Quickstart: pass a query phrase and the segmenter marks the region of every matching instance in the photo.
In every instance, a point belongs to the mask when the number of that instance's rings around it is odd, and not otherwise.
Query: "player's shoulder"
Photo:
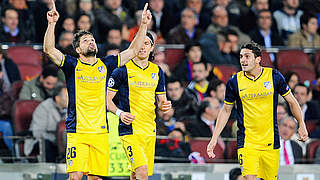
[[[156,70],[162,71],[162,70],[159,65],[156,64],[152,62],[149,62],[149,67],[150,67]]]
[[[99,59],[103,62],[109,62],[113,60],[118,60],[119,56],[120,55],[109,55],[107,56],[102,57]]]

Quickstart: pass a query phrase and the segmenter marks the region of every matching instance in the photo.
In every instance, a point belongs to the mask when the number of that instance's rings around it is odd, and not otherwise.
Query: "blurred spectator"
[[[230,28],[227,32],[226,30],[227,38],[227,42],[228,40],[231,44],[231,54],[232,54],[238,58],[236,59],[240,59],[239,56],[240,53],[239,52],[240,43],[239,40],[239,36],[237,32],[231,29]],[[239,64],[240,66],[240,63]]]
[[[172,74],[168,65],[167,63],[166,65],[166,56],[164,50],[164,48],[156,48],[154,55],[154,60],[153,62],[159,66],[161,68],[165,75],[165,79],[168,79]]]
[[[213,59],[213,63],[211,60],[210,62],[214,64],[228,64],[233,65],[239,68],[240,66],[238,55],[232,52],[232,45],[230,41],[228,40],[228,36],[226,33],[228,32],[225,32],[221,31],[217,33],[217,40],[220,53],[221,58],[222,56],[223,61],[215,61],[214,57]]]
[[[58,71],[56,66],[52,64],[43,68],[42,73],[37,77],[27,82],[24,82],[23,86],[19,95],[19,99],[22,100],[37,100],[42,101],[50,97],[52,97],[54,92],[60,83],[58,83]]]
[[[163,135],[167,136],[172,130],[176,128],[180,128],[181,130],[185,131],[186,129],[183,122],[178,122],[176,118],[174,117],[173,116],[175,112],[175,110],[174,109],[170,109],[168,112],[164,113],[162,111],[158,110],[157,127],[157,134],[159,135]]]
[[[185,89],[181,81],[181,80],[174,78],[169,78],[167,81],[167,89],[168,99],[171,100],[172,106],[175,111],[174,116],[176,119],[181,120],[183,117],[195,115],[197,111],[198,106],[197,105],[197,100],[187,91]]]
[[[13,134],[11,122],[11,117],[12,109],[14,102],[14,98],[13,93],[12,91],[8,91],[5,89],[4,82],[4,78],[3,69],[1,65],[0,67],[0,114],[0,131],[2,134],[3,139],[6,146],[11,152],[13,152],[12,139],[7,137],[8,136],[12,136]]]
[[[274,12],[273,15],[276,20],[277,25],[278,29],[279,32],[284,41],[286,42],[288,38],[288,36],[296,32],[300,29],[300,17],[303,13],[303,11],[299,10],[298,11],[299,4],[299,0],[282,0],[283,4],[283,8]]]
[[[76,28],[75,22],[73,18],[69,17],[68,17],[64,19],[62,25],[63,31],[65,31],[74,32]]]
[[[118,46],[119,46],[121,51],[127,48],[129,45],[128,41],[122,39],[121,30],[122,29],[115,28],[111,28],[108,33],[107,36],[107,44],[114,44]]]
[[[27,33],[26,34],[27,31],[20,26],[19,16],[18,11],[12,8],[7,8],[3,10],[1,14],[2,20],[2,25],[0,28],[0,42],[15,43],[24,43],[31,40]]]
[[[253,29],[256,27],[257,27],[258,11],[265,9],[268,9],[269,11],[269,3],[268,5],[269,0],[253,0],[251,1],[252,5],[248,12],[246,14],[242,14],[240,17],[240,21],[239,25],[242,32],[247,33],[248,33]],[[274,23],[272,29],[276,29],[277,31],[276,24],[277,23]],[[277,21],[273,20],[271,21],[275,22]]]
[[[197,26],[203,30],[204,31],[206,30],[210,23],[210,16],[208,12],[205,12],[204,3],[202,0],[186,0],[186,8],[194,9],[196,13],[197,17]]]
[[[103,41],[107,36],[107,32],[112,28],[117,27],[115,28],[121,27],[122,29],[122,25],[126,26],[126,27],[130,28],[134,25],[134,21],[129,15],[126,9],[124,9],[121,5],[121,0],[104,0],[104,2],[103,6],[99,7],[96,8],[95,13],[97,27],[100,39],[99,43],[102,43]]]
[[[277,118],[278,124],[280,124],[280,120],[287,116],[288,116],[287,108],[286,104],[282,103],[278,103],[277,108]]]
[[[320,37],[317,33],[318,25],[318,17],[315,15],[305,12],[300,18],[300,27],[301,29],[295,33],[289,36],[288,42],[288,46],[292,47],[301,48],[320,48]]]
[[[0,46],[0,66],[2,70],[1,75],[2,73],[2,77],[0,79],[4,80],[3,81],[2,83],[3,83],[1,87],[3,92],[7,92],[10,91],[12,84],[16,81],[20,81],[21,79],[20,73],[18,67],[15,62],[10,59],[6,56],[5,56],[1,46],[1,43]]]
[[[87,14],[90,18],[92,27],[95,23],[95,18],[93,8],[94,10],[94,2],[93,4],[92,0],[77,0],[77,6],[75,14],[75,17],[79,17],[79,15],[83,14]]]
[[[106,54],[102,56],[116,55],[115,56],[119,54],[121,51],[120,52],[120,47],[114,44],[109,44],[104,51],[105,53]]]
[[[224,103],[225,93],[226,86],[221,80],[217,79],[212,79],[209,83],[207,91],[208,96],[213,97],[211,98],[215,98],[219,101],[220,105],[220,109],[222,107]]]
[[[300,82],[300,78],[298,73],[291,71],[289,71],[285,73],[284,76],[287,84],[289,85],[290,89],[294,89],[295,86]]]
[[[159,143],[156,143],[156,156],[170,157],[183,158],[187,158],[191,152],[191,147],[189,143],[184,141],[186,140],[184,138],[185,134],[184,131],[178,128],[174,128],[170,133],[169,132],[168,139],[161,139]]]
[[[129,29],[129,37],[128,41],[131,42],[132,42],[132,41],[134,38],[139,29],[141,22],[142,12],[144,11],[140,10],[135,13],[136,25]],[[148,25],[148,30],[150,30],[153,25],[153,24],[152,20]],[[158,36],[156,39],[158,40]]]
[[[56,134],[58,123],[66,118],[66,109],[68,105],[68,95],[66,87],[58,87],[55,93],[52,98],[49,98],[39,104],[33,113],[33,115],[29,130],[32,132],[34,139],[26,139],[24,146],[24,151],[27,156],[33,151],[39,151],[38,146],[39,148],[39,142],[40,138],[44,139],[45,148],[46,162],[56,162],[56,160],[58,153]]]
[[[320,103],[320,102],[320,74],[316,76],[318,77],[316,78],[312,93],[313,95],[313,99],[319,102],[317,103]]]
[[[162,37],[163,39],[167,39],[168,34],[170,30],[174,26],[172,17],[173,15],[169,7],[164,8],[165,6],[165,0],[150,0],[149,3],[150,9],[152,13],[153,22],[152,27],[152,31],[154,31],[157,35],[158,37]]]
[[[9,0],[9,3],[11,7],[15,8],[19,15],[18,17],[19,19],[19,27],[21,31],[25,34],[25,40],[27,43],[34,42],[35,40],[35,21],[32,12],[31,8],[29,8],[29,5],[26,0]]]
[[[273,46],[283,46],[284,44],[282,39],[278,33],[278,32],[272,29],[272,14],[270,10],[265,9],[258,11],[257,27],[249,33],[250,36],[252,40],[262,46],[263,46],[267,48],[271,48]],[[275,54],[271,53],[269,55],[272,62],[274,62],[276,58],[275,59]]]
[[[280,140],[280,146],[281,144],[280,151],[280,161],[279,165],[281,166],[286,165],[292,165],[301,162],[302,158],[302,149],[299,144],[292,140],[290,140],[291,138],[295,133],[297,129],[297,124],[296,120],[292,117],[286,116],[280,120],[279,128]]]
[[[184,83],[189,83],[192,79],[192,67],[194,63],[199,62],[201,61],[202,53],[201,46],[199,42],[195,41],[189,41],[185,46],[184,50],[186,57],[179,65],[177,65],[174,71],[174,77],[176,77],[182,81]]]
[[[225,8],[226,8],[227,12],[228,12],[229,22],[230,25],[238,26],[239,24],[240,14],[243,13],[244,13],[240,4],[237,2],[233,0],[209,0],[209,1],[206,6],[208,10],[212,10],[213,8],[217,6],[221,6]]]
[[[245,180],[243,176],[242,177],[241,169],[239,168],[234,168],[230,170],[229,173],[229,180]]]
[[[167,43],[172,44],[186,44],[188,41],[192,40],[196,41],[199,40],[202,34],[202,31],[196,27],[197,21],[197,14],[194,9],[187,8],[183,10],[181,14],[181,20],[180,24],[176,26],[172,29],[169,31],[169,35],[167,41]]]
[[[205,98],[205,99],[200,105],[199,110],[197,115],[191,122],[187,124],[187,131],[190,133],[191,137],[211,137],[212,135],[213,130],[214,130],[220,107],[220,105],[219,101],[215,98]],[[223,137],[230,137],[230,133],[228,128],[224,128],[221,135]]]
[[[302,112],[302,116],[304,121],[313,120],[320,120],[320,115],[319,108],[320,110],[319,104],[315,101],[308,101],[309,89],[310,88],[306,87],[303,83],[298,83],[294,88],[293,90],[295,98],[296,98],[301,108]]]
[[[209,83],[207,79],[208,75],[209,75],[207,69],[208,71],[208,65],[204,62],[200,61],[200,62],[193,63],[192,70],[192,80],[187,87],[187,89],[191,92],[192,96],[193,94],[196,98],[199,105],[203,100],[204,98],[208,96],[206,92],[207,92],[208,85]]]
[[[94,26],[92,26],[93,23],[90,16],[88,14],[82,13],[83,14],[79,14],[78,18],[77,16],[75,21],[76,23],[76,29],[77,31],[82,30],[88,31],[92,33],[94,35],[95,39],[100,39],[98,34],[97,31]]]
[[[226,31],[230,29],[234,31],[238,34],[239,40],[239,44],[243,44],[249,42],[250,42],[250,37],[247,35],[241,32],[239,28],[235,26],[229,25],[229,20],[228,13],[225,7],[221,6],[217,6],[212,10],[212,14],[211,21],[212,19],[212,24],[210,24],[207,30],[207,33],[213,33],[217,34],[217,33],[222,31]]]

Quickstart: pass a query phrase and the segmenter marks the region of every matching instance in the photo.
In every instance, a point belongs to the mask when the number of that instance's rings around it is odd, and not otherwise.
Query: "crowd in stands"
[[[164,114],[158,111],[157,120],[158,135],[167,137],[157,142],[156,156],[187,158],[192,151],[192,147],[189,142],[192,138],[203,137],[211,137],[213,132],[219,111],[223,104],[226,82],[221,77],[226,73],[216,69],[215,65],[229,65],[240,71],[239,56],[239,48],[241,44],[252,40],[265,48],[279,47],[284,48],[313,48],[320,51],[320,1],[300,0],[181,0],[177,1],[169,0],[56,0],[56,7],[60,15],[55,36],[57,48],[62,52],[77,57],[72,45],[73,34],[79,30],[86,30],[93,33],[99,48],[98,57],[117,54],[128,47],[138,29],[143,6],[148,1],[153,20],[148,28],[157,38],[156,42],[158,46],[153,52],[154,62],[160,66],[165,74],[167,86],[167,94],[172,103],[173,109],[168,113]],[[4,50],[0,49],[0,131],[3,137],[9,137],[15,135],[12,115],[14,102],[20,100],[35,100],[41,102],[33,113],[28,135],[45,140],[46,162],[57,162],[58,150],[56,133],[59,122],[65,119],[67,100],[66,88],[64,86],[64,77],[60,70],[44,56],[42,63],[42,72],[36,77],[29,81],[25,81],[18,95],[12,89],[14,83],[24,79],[19,72],[18,65],[6,55]],[[9,46],[35,44],[42,44],[47,25],[46,14],[52,7],[51,0],[6,0],[1,2],[0,42]],[[308,54],[309,62],[307,66],[316,76],[308,81],[302,81],[301,75],[293,70],[281,71],[302,109],[304,121],[314,125],[309,132],[311,138],[320,139],[320,54],[317,60],[314,54]],[[281,140],[280,159],[280,165],[286,165],[304,162],[307,152],[306,144],[296,141],[297,137],[296,132],[297,124],[283,99],[279,98],[277,117]],[[169,44],[183,44],[185,58],[175,61],[179,63],[175,66],[170,66],[163,46]],[[225,138],[235,138],[237,129],[236,121],[237,115],[233,112],[227,125],[223,131],[219,143],[223,148],[228,148],[228,142]],[[39,151],[37,138],[24,142],[25,156]],[[12,138],[4,138],[4,144],[0,145],[1,149],[6,149],[10,155],[14,153]],[[272,67],[277,68],[277,52],[269,52],[266,57],[271,60]],[[320,145],[317,149],[314,162],[320,163]]]

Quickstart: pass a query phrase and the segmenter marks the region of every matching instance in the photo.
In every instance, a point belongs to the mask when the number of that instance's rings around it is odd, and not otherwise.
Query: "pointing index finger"
[[[143,13],[144,12],[146,12],[148,7],[148,3],[146,3],[144,7]]]
[[[52,10],[56,10],[55,1],[56,0],[52,0]]]

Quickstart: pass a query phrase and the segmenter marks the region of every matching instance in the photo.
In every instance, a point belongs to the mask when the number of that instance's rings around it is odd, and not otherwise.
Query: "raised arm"
[[[300,107],[297,101],[294,96],[293,96],[291,92],[288,95],[284,96],[284,99],[288,102],[289,106],[290,109],[293,115],[298,122],[299,126],[298,133],[300,137],[300,139],[298,140],[305,142],[308,138],[308,134],[304,121],[302,117],[302,112]]]
[[[213,152],[214,149],[217,143],[218,139],[230,116],[232,109],[234,105],[232,104],[227,104],[225,103],[219,113],[217,118],[217,122],[211,139],[207,147],[207,152],[210,158],[214,158],[215,156],[215,154]]]
[[[147,11],[148,3],[146,3],[143,10],[141,22],[139,29],[135,37],[131,43],[128,49],[127,49],[120,53],[120,59],[121,57],[120,66],[121,66],[125,64],[130,60],[135,57],[136,57],[139,51],[142,47],[145,39],[148,24],[151,22],[152,18],[151,12],[148,9]]]
[[[44,37],[44,48],[43,46],[44,51],[56,65],[60,66],[63,59],[63,55],[59,50],[55,48],[55,37],[54,32],[56,24],[59,18],[59,14],[56,9],[54,0],[52,0],[53,8],[49,11],[47,13],[48,26]]]

